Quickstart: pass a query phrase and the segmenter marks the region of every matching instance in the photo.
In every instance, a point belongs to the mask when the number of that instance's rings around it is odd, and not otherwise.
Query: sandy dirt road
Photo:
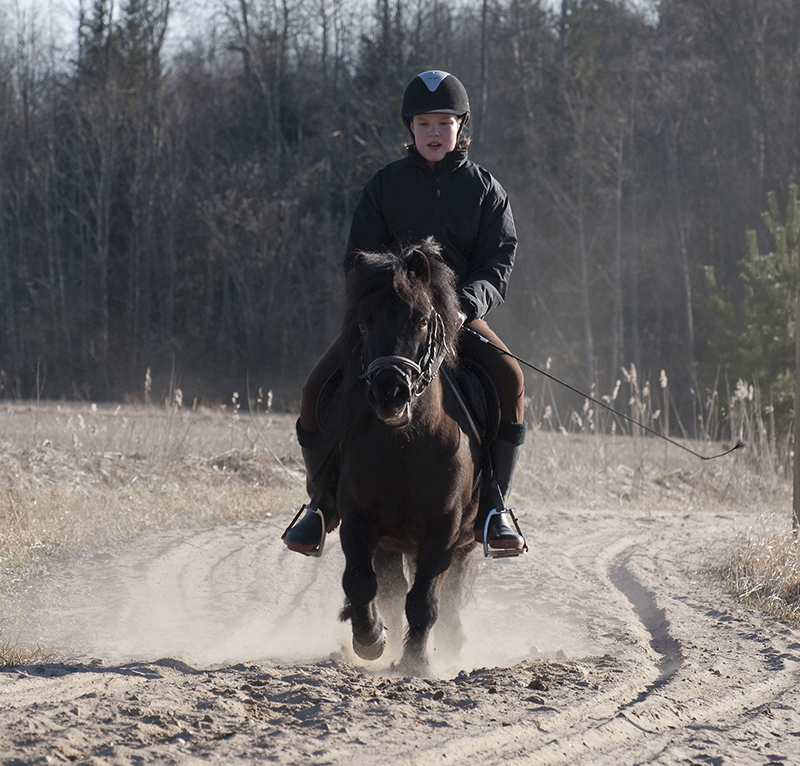
[[[374,663],[358,662],[349,649],[348,627],[337,623],[342,557],[334,534],[323,558],[314,561],[285,551],[279,539],[284,516],[191,532],[162,534],[117,543],[50,565],[45,575],[19,583],[17,638],[56,650],[56,660],[0,672],[0,761],[5,764],[64,763],[108,764],[241,762],[339,764],[711,764],[800,764],[800,635],[775,619],[739,607],[698,573],[752,519],[742,514],[693,511],[578,510],[570,512],[521,512],[533,551],[517,560],[485,561],[475,552],[478,572],[472,596],[464,610],[468,645],[458,666],[436,665],[437,678],[402,678],[391,673],[390,656]]]

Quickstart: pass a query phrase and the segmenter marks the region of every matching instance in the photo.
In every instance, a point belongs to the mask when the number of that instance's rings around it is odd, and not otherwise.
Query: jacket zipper
[[[441,235],[441,223],[442,213],[440,201],[441,199],[441,194],[440,177],[435,175],[436,201],[437,201],[435,215],[435,236],[439,239]]]

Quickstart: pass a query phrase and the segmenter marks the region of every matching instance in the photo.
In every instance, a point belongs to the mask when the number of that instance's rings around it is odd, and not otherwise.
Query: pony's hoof
[[[370,644],[361,644],[354,635],[353,640],[353,648],[356,654],[362,659],[370,661],[375,660],[381,657],[384,651],[386,643],[386,631],[384,627],[380,632],[378,639]]]
[[[398,663],[392,665],[392,669],[402,675],[420,678],[428,678],[433,677],[432,670],[430,664],[426,658],[403,656]]]

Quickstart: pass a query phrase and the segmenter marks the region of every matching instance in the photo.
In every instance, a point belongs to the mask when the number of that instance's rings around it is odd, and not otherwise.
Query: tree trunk
[[[697,374],[697,365],[695,357],[695,337],[691,273],[687,243],[679,177],[677,139],[677,126],[670,121],[667,131],[667,148],[674,216],[681,262],[686,318],[687,358],[692,386],[698,391]]]
[[[609,390],[613,391],[617,374],[623,362],[621,356],[624,352],[624,327],[623,304],[622,267],[622,239],[623,235],[622,216],[622,206],[624,167],[623,162],[624,134],[620,131],[616,155],[616,182],[614,202],[615,210],[615,231],[614,254],[612,264],[612,286],[611,357],[611,377],[609,383]]]

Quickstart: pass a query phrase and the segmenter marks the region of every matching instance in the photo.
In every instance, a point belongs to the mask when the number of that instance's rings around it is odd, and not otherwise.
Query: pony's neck
[[[450,416],[445,408],[445,392],[442,376],[444,372],[440,371],[414,405],[412,421],[419,432],[445,437],[450,433],[458,430],[459,426],[452,416]]]

